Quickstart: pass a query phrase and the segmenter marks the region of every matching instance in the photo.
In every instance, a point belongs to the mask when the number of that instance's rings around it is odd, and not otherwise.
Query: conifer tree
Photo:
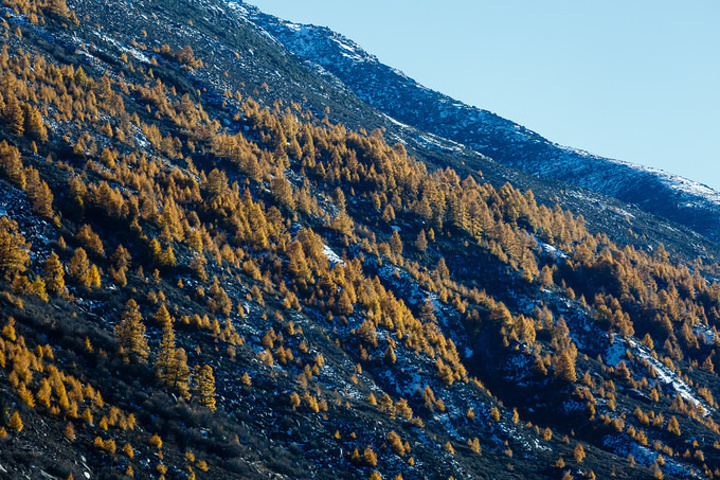
[[[76,282],[83,286],[87,287],[91,287],[90,270],[91,263],[88,259],[86,251],[80,246],[75,252],[68,265],[70,274]]]
[[[5,141],[1,141],[0,144],[0,173],[12,183],[20,188],[24,189],[26,185],[26,177],[19,150]]]
[[[89,224],[85,224],[80,229],[76,237],[79,242],[90,252],[100,257],[105,257],[104,245],[99,235],[93,231]]]
[[[146,329],[141,316],[138,305],[133,298],[127,302],[125,311],[122,317],[122,321],[116,325],[114,330],[117,344],[126,352],[131,353],[143,362],[147,359],[149,352],[148,340],[144,334]]]
[[[396,355],[392,346],[393,345],[388,345],[384,353],[383,360],[387,365],[392,365],[396,363],[397,359]]]
[[[15,411],[11,417],[8,424],[9,428],[10,428],[17,431],[18,432],[22,431],[24,427],[22,421],[22,420],[18,412],[19,411]]]
[[[68,8],[65,0],[51,0],[47,3],[47,7],[50,14],[62,18],[67,18],[70,16],[70,12]]]
[[[17,223],[7,217],[3,216],[0,219],[0,273],[10,280],[16,274],[24,271],[30,259],[29,255],[30,245],[19,231]]]
[[[158,309],[154,317],[154,319],[164,330],[173,324],[173,319],[166,307],[164,302]]]
[[[162,265],[162,255],[163,257],[162,249],[160,243],[157,238],[153,238],[148,245],[148,249],[150,258],[154,264],[158,265]]]
[[[24,116],[25,117],[24,130],[29,137],[42,143],[47,142],[48,138],[47,128],[46,128],[41,115],[39,111],[30,105],[25,105]]]
[[[39,215],[46,218],[51,218],[53,215],[52,203],[54,198],[47,182],[43,181],[42,180],[31,196],[33,204],[33,210]]]
[[[5,109],[3,113],[3,119],[12,133],[18,136],[23,135],[25,121],[23,111],[18,100],[13,93],[7,97],[6,102]]]
[[[101,277],[100,272],[97,266],[92,264],[88,273],[86,286],[89,288],[100,288],[101,284]]]
[[[574,362],[567,352],[562,352],[555,359],[555,377],[566,382],[573,383],[577,381],[577,379]]]
[[[420,310],[418,318],[424,323],[435,323],[436,321],[435,311],[435,307],[431,299],[427,299],[423,304]]]
[[[184,349],[176,349],[175,336],[172,324],[169,320],[164,325],[163,339],[161,343],[160,348],[155,364],[156,373],[160,382],[169,388],[176,391],[184,398],[188,397],[189,389],[189,384],[188,382],[190,370],[187,364],[187,359]]]
[[[66,289],[64,279],[65,272],[58,256],[55,252],[52,252],[45,261],[44,268],[44,275],[43,277],[47,290],[56,294],[62,294]]]
[[[189,399],[190,395],[189,379],[190,377],[190,369],[187,363],[187,354],[183,348],[177,348],[174,352],[172,361],[166,372],[168,384],[171,388],[178,392],[183,398]]]
[[[212,368],[208,365],[204,365],[202,368],[195,366],[193,374],[194,386],[194,391],[199,403],[214,412],[216,410],[215,389],[215,381]]]
[[[420,253],[424,253],[427,249],[428,245],[427,237],[423,228],[418,235],[416,240],[415,242],[415,246]]]
[[[172,245],[168,245],[168,246],[162,253],[160,259],[160,264],[164,267],[171,268],[176,266],[176,259]]]
[[[392,253],[397,256],[401,255],[403,251],[403,245],[399,234],[397,230],[394,230],[391,237],[390,242],[390,248]]]

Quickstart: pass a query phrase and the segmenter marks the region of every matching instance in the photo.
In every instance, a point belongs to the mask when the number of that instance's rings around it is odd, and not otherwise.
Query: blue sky
[[[249,0],[264,11],[292,21],[328,26],[359,43],[364,49],[428,87],[438,90],[466,103],[490,110],[525,126],[558,143],[584,149],[600,155],[655,167],[695,180],[720,190],[720,1],[608,0],[597,2],[570,0],[445,0],[441,2],[421,0],[367,0],[360,2],[320,0]]]

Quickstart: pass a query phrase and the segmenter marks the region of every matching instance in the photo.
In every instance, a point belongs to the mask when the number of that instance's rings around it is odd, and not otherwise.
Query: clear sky
[[[720,0],[604,0],[600,2],[580,0],[371,0],[347,2],[335,0],[248,0],[263,11],[292,21],[327,26],[357,42],[367,51],[426,86],[469,104],[490,110],[527,127],[556,142],[609,157],[656,167],[706,184],[720,191]]]

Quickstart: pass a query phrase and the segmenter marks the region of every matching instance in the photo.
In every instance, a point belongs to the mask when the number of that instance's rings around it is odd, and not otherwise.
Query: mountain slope
[[[720,194],[701,184],[659,170],[601,157],[579,150],[558,145],[523,127],[486,110],[466,105],[438,92],[427,89],[401,72],[383,64],[352,41],[324,27],[294,24],[263,13],[246,4],[240,12],[244,17],[261,27],[292,52],[334,75],[363,100],[402,122],[470,147],[497,161],[535,175],[558,179],[638,205],[642,209],[685,225],[715,240],[720,239]]]
[[[719,361],[720,266],[709,261],[712,244],[615,200],[507,168],[451,142],[393,121],[357,98],[330,75],[319,75],[251,24],[232,16],[221,0],[68,1],[6,0],[2,7],[0,66],[0,429],[0,476],[11,478],[330,478],[411,479],[444,478],[714,478],[720,465]]]

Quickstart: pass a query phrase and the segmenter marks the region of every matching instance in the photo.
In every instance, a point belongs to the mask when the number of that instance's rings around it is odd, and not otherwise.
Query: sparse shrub
[[[450,441],[447,441],[444,445],[444,449],[453,456],[455,453],[455,451]]]
[[[63,432],[66,439],[67,438],[71,442],[75,440],[76,436],[75,430],[73,425],[72,422],[68,422]]]
[[[577,444],[573,452],[573,456],[575,461],[579,463],[582,463],[586,456],[585,451],[582,445],[581,444]]]
[[[161,449],[163,444],[162,440],[158,434],[154,434],[150,439],[148,443],[152,446],[157,447],[155,448]]]
[[[371,447],[372,446],[367,446],[364,451],[362,457],[365,464],[371,467],[377,466],[377,456]]]
[[[19,411],[15,411],[10,418],[10,420],[8,424],[8,427],[18,432],[22,431],[24,427],[22,420],[18,412]]]

